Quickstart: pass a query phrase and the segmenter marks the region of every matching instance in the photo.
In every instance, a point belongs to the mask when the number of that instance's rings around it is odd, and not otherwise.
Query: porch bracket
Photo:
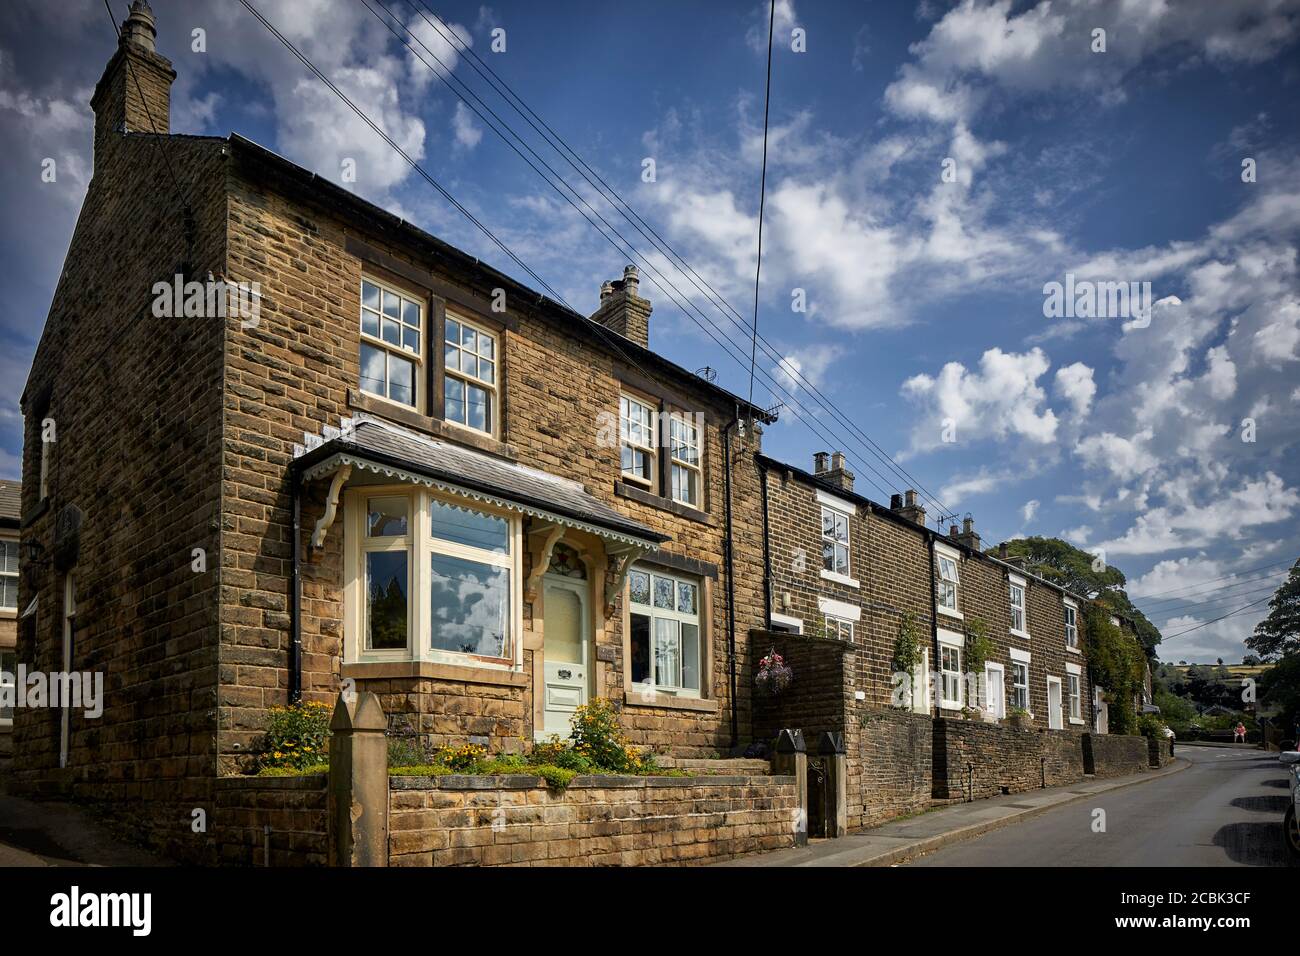
[[[632,565],[642,556],[650,551],[649,547],[629,545],[616,549],[606,549],[611,562],[605,585],[605,601],[604,614],[607,619],[612,616],[618,596],[622,591],[624,583]]]
[[[351,476],[352,465],[346,464],[340,466],[333,474],[324,512],[321,517],[316,523],[311,540],[312,547],[318,549],[323,547],[326,534],[336,519],[339,497],[342,487]]]
[[[532,566],[524,587],[525,600],[530,604],[536,602],[538,595],[538,586],[542,576],[546,573],[555,547],[565,531],[563,524],[540,524],[530,530],[530,536],[540,541],[540,546],[532,552]]]

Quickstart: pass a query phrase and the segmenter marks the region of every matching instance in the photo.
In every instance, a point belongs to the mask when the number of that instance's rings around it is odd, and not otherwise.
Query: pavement
[[[1122,778],[1090,779],[1074,784],[1025,792],[952,805],[836,839],[811,840],[808,846],[754,855],[716,865],[746,867],[776,866],[875,867],[890,866],[955,843],[1018,824],[1067,805],[1095,798],[1099,795],[1176,776],[1193,765],[1182,756],[1168,767]]]
[[[167,866],[169,862],[143,849],[125,842],[82,808],[63,801],[34,801],[0,793],[0,867]]]

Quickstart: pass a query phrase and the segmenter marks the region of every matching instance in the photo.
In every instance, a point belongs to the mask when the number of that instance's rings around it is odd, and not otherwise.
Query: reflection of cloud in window
[[[504,657],[506,648],[506,618],[508,599],[508,573],[506,569],[490,568],[450,557],[433,555],[430,588],[433,625],[431,639],[434,648]]]

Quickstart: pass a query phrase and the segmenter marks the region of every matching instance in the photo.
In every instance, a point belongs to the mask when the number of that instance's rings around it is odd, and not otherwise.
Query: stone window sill
[[[1081,652],[1080,648],[1076,646],[1068,645],[1066,647],[1067,652],[1076,654],[1080,654]]]
[[[521,672],[497,668],[465,666],[425,661],[404,661],[384,662],[348,662],[342,665],[342,677],[361,679],[426,678],[473,683],[523,687],[532,682],[529,676]]]
[[[1085,724],[1084,720],[1080,718],[1074,718],[1072,716],[1069,720],[1069,724],[1077,726],[1081,726]]]
[[[1030,634],[1026,631],[1013,629],[1009,629],[1009,634],[1013,636],[1027,640],[1030,640]]]
[[[614,487],[616,495],[644,504],[711,527],[716,527],[716,521],[704,511],[678,503],[668,498],[653,493],[621,480],[616,480]]]
[[[822,569],[819,574],[822,579],[854,588],[860,588],[860,582],[853,578],[833,572]]]
[[[624,706],[683,710],[704,713],[716,714],[720,708],[716,699],[685,698],[656,692],[647,694],[637,692],[625,691]]]
[[[959,620],[964,620],[964,616],[961,612],[941,606],[936,606],[936,610],[939,614]]]

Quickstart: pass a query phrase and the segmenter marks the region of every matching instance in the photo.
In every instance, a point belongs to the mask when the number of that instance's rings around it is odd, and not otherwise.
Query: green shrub
[[[322,763],[299,769],[285,766],[268,766],[258,771],[257,776],[266,777],[290,777],[320,774],[328,774],[330,765]]]
[[[433,762],[432,755],[418,737],[391,737],[388,742],[388,762],[390,767],[398,767],[427,765]]]
[[[1154,714],[1144,714],[1137,721],[1138,732],[1143,736],[1160,740],[1166,739],[1165,732],[1167,725]]]
[[[304,702],[283,707],[272,707],[268,714],[268,727],[257,748],[257,763],[259,772],[267,769],[286,768],[298,770],[328,761],[329,722],[332,711],[327,704],[316,702]]]
[[[453,773],[473,773],[476,765],[486,757],[487,751],[483,746],[475,744],[465,744],[458,747],[443,746],[433,753],[432,763],[446,765]]]
[[[578,707],[572,719],[572,749],[578,756],[587,759],[595,769],[618,773],[639,774],[656,770],[653,754],[643,754],[628,746],[620,728],[617,714],[609,701],[597,697],[585,705]]]

